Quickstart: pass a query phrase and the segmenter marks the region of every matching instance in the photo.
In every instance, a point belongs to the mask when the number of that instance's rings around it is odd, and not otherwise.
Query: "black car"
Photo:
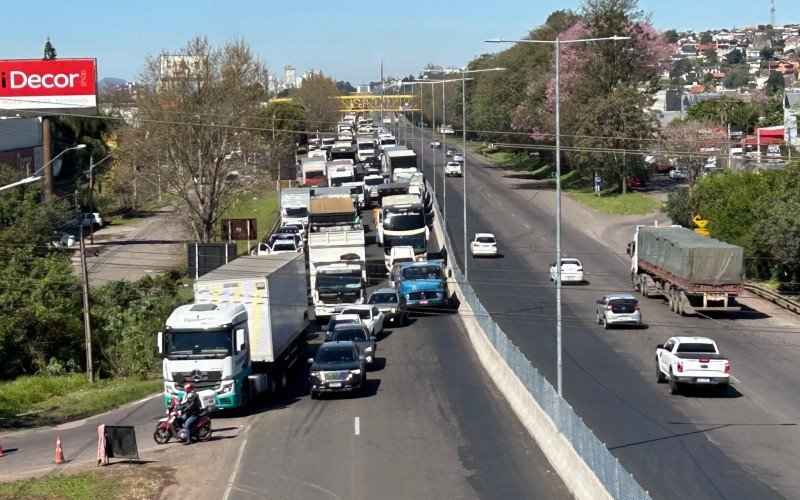
[[[337,325],[334,329],[331,335],[331,341],[350,341],[356,344],[360,353],[364,355],[369,366],[374,360],[374,355],[376,346],[375,341],[375,336],[371,335],[367,327],[362,323],[346,323]]]
[[[407,325],[409,317],[406,306],[405,298],[393,288],[382,288],[373,292],[368,299],[368,304],[375,306],[385,315],[385,321],[389,321],[394,324]]]
[[[366,370],[366,357],[360,353],[355,343],[350,341],[324,342],[319,348],[315,357],[308,360],[311,365],[309,380],[311,389],[311,399],[317,399],[321,393],[342,392],[352,392],[359,391],[362,395],[365,391],[367,379]]]

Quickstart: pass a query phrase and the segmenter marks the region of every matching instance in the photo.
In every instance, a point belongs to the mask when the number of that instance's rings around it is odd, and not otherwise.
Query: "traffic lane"
[[[460,319],[455,313],[415,318],[409,327],[389,329],[378,345],[375,371],[370,371],[368,397],[332,396],[316,401],[310,400],[304,376],[294,376],[285,408],[262,414],[252,426],[230,498],[321,498],[325,497],[360,498],[372,497],[403,498],[418,496],[423,498],[526,497],[568,498],[569,492],[484,372],[474,354]]]
[[[576,322],[573,326],[565,324],[564,353],[564,379],[566,395],[602,440],[606,441],[631,472],[652,492],[666,496],[679,489],[674,482],[678,477],[687,494],[715,497],[742,492],[762,493],[763,486],[747,478],[741,480],[742,471],[715,447],[708,443],[700,430],[683,425],[680,431],[671,430],[667,422],[686,422],[685,418],[673,410],[663,398],[654,398],[651,390],[638,374],[633,375],[624,360],[608,349],[590,329],[580,328],[582,316],[573,314],[565,302],[564,317]],[[485,270],[480,267],[491,261],[470,259],[470,280],[487,308],[520,348],[551,381],[555,381],[554,297],[552,285],[546,286],[548,264],[542,264],[542,258],[518,259],[517,245],[503,252],[505,257],[491,262],[494,269]],[[490,208],[492,191],[485,182],[468,204],[468,222],[472,225],[492,227],[501,234],[502,241],[518,241],[506,238],[519,238],[520,223],[502,209],[494,220],[486,220],[499,212]],[[539,276],[544,286],[501,283],[510,281],[509,275],[525,278],[524,270],[539,267],[532,273]],[[463,221],[460,210],[451,210],[447,220],[451,233],[460,242]],[[461,205],[460,191],[455,185],[447,198]],[[532,237],[520,245],[537,249],[541,244]],[[505,193],[502,198],[518,209],[523,207]],[[671,462],[677,456],[693,457],[676,466]],[[527,326],[532,322],[540,327],[533,330]],[[731,467],[738,472],[725,477]],[[597,373],[605,375],[602,381],[596,378]]]

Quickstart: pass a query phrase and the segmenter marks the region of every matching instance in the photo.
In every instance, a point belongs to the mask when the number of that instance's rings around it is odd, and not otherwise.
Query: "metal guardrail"
[[[515,344],[506,335],[484,307],[459,267],[437,203],[434,197],[435,224],[438,224],[444,237],[444,244],[448,258],[448,262],[467,302],[470,306],[481,329],[494,348],[524,385],[529,392],[542,409],[551,418],[559,432],[570,442],[574,449],[594,473],[612,497],[619,499],[651,499],[649,493],[642,488],[574,411],[564,398],[559,396],[554,387],[538,371]]]
[[[800,302],[788,298],[777,292],[772,291],[753,284],[745,284],[744,289],[779,306],[796,314],[800,314]]]

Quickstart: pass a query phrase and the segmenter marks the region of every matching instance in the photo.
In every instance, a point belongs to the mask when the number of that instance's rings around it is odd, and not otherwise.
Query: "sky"
[[[400,77],[418,73],[427,63],[451,67],[462,66],[481,53],[499,51],[501,47],[483,40],[500,37],[508,39],[524,37],[531,29],[542,24],[553,10],[579,8],[581,0],[501,0],[492,2],[471,0],[334,1],[314,0],[293,1],[253,0],[210,1],[163,0],[109,1],[85,0],[79,3],[60,0],[10,1],[4,4],[2,58],[41,58],[45,40],[49,36],[60,57],[97,57],[99,78],[116,77],[133,82],[141,71],[145,56],[166,50],[176,54],[193,36],[206,36],[215,46],[241,37],[267,65],[271,73],[282,79],[284,65],[294,65],[299,75],[314,68],[338,80],[347,80],[355,85],[380,79],[380,61],[384,60],[385,74]],[[770,23],[769,0],[639,0],[640,9],[651,13],[655,28],[695,29],[726,28]],[[800,0],[775,0],[777,24],[800,23]]]

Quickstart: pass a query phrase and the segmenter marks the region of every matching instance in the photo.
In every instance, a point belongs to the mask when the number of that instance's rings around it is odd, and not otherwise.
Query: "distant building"
[[[42,126],[39,118],[0,118],[0,164],[7,164],[19,172],[27,175],[31,174],[43,166],[42,135]]]
[[[288,65],[284,69],[284,88],[297,88],[296,81],[296,75],[294,66]]]

